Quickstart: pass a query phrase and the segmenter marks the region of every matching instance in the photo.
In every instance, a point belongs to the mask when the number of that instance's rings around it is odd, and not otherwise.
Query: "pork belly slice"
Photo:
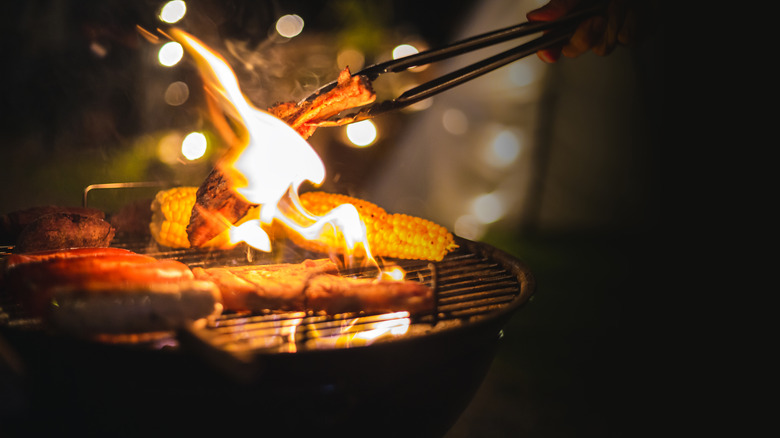
[[[361,279],[339,276],[336,264],[326,259],[304,261],[299,264],[258,265],[235,267],[197,268],[192,270],[196,278],[211,281],[217,285],[222,295],[222,304],[226,310],[243,311],[283,310],[288,311],[323,311],[329,314],[364,311],[371,313],[399,311],[405,310],[414,313],[430,311],[433,307],[434,299],[432,289],[421,283],[410,281],[400,281]]]
[[[304,291],[307,283],[312,276],[324,273],[337,273],[338,269],[335,263],[327,259],[306,260],[300,264],[251,265],[235,267],[193,268],[193,273],[196,279],[207,280],[216,284],[221,292],[223,305],[227,310],[242,311],[284,310],[293,311],[305,310],[305,296]]]
[[[407,311],[411,314],[424,313],[433,309],[434,301],[433,292],[431,288],[421,283],[412,281],[404,281],[349,278],[335,275],[319,275],[312,278],[308,284],[305,293],[308,306],[310,310],[321,311],[332,314],[363,311],[369,313],[379,313],[401,311]]]

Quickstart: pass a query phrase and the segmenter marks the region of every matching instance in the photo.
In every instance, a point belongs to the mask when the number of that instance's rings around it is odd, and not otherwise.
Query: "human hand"
[[[646,0],[610,0],[604,11],[587,18],[579,24],[569,41],[561,46],[538,51],[539,58],[548,63],[554,63],[559,59],[561,54],[572,59],[589,51],[601,56],[609,55],[619,43],[629,46],[635,43],[638,38],[639,9],[642,4],[652,3]],[[526,18],[530,21],[553,21],[566,15],[574,9],[581,6],[587,6],[595,0],[551,0],[545,5],[528,13]]]

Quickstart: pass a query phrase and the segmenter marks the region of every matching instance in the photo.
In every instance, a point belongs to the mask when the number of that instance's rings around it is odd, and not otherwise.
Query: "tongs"
[[[377,102],[364,106],[356,113],[335,119],[318,123],[319,126],[340,126],[371,118],[384,113],[404,108],[539,51],[563,43],[569,39],[579,23],[584,19],[604,9],[603,3],[576,11],[555,21],[537,22],[526,22],[478,35],[438,48],[425,51],[412,55],[371,65],[351,75],[356,76],[363,75],[371,82],[388,73],[395,73],[447,59],[497,44],[536,33],[543,32],[542,36],[514,48],[505,51],[427,82],[408,90],[395,99]],[[337,82],[333,81],[318,89],[303,101],[310,101],[336,87]]]

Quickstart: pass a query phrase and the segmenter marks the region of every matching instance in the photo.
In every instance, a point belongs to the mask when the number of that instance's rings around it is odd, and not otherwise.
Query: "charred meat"
[[[231,188],[230,172],[221,168],[219,163],[206,178],[197,191],[197,198],[187,228],[187,233],[191,246],[200,247],[242,218],[253,205],[249,203]],[[283,120],[305,138],[311,136],[319,123],[345,110],[365,105],[374,101],[376,97],[367,78],[359,76],[353,77],[347,68],[340,73],[336,87],[310,101],[306,101],[296,104],[292,102],[279,103],[268,111]]]

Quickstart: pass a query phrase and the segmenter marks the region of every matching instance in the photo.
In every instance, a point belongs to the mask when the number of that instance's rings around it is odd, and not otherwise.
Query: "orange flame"
[[[384,314],[364,316],[345,320],[341,326],[322,330],[311,330],[309,334],[310,339],[306,344],[320,348],[349,348],[370,345],[381,340],[401,336],[407,333],[411,324],[410,314],[404,311]]]
[[[241,92],[236,75],[225,60],[187,32],[174,28],[169,32],[172,39],[180,43],[194,58],[207,90],[215,100],[218,108],[239,123],[244,131],[240,137],[231,134],[230,141],[235,142],[231,166],[235,174],[233,188],[250,203],[259,205],[259,218],[249,220],[230,229],[230,238],[233,243],[243,241],[256,248],[266,252],[271,250],[271,240],[265,230],[276,220],[308,239],[317,239],[325,227],[332,226],[343,234],[349,253],[361,244],[368,260],[377,265],[370,251],[366,235],[366,228],[355,207],[350,204],[341,205],[323,216],[316,216],[303,207],[298,198],[298,189],[303,182],[307,181],[320,186],[325,180],[325,167],[319,156],[303,137],[285,122],[251,104]]]

